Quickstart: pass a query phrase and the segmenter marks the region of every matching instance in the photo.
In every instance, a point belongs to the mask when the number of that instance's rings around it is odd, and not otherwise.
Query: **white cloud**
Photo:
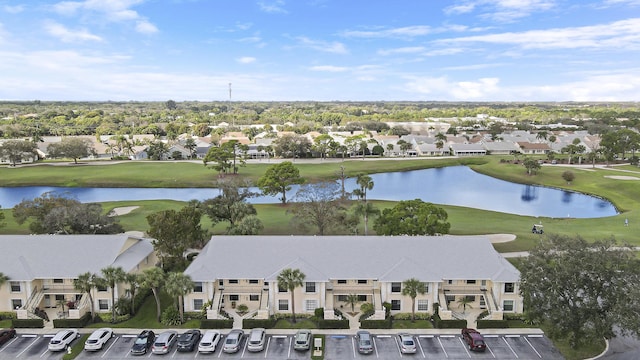
[[[636,6],[640,6],[640,0],[606,0],[605,3],[605,5],[619,5]]]
[[[466,14],[476,11],[480,13],[480,17],[502,22],[512,22],[521,18],[529,16],[536,12],[541,12],[549,10],[555,7],[557,0],[459,0],[453,5],[449,6],[444,9],[445,14],[451,15]]]
[[[259,1],[258,4],[259,8],[264,12],[271,13],[281,13],[285,14],[289,12],[284,8],[285,4],[285,0],[276,0],[274,1]]]
[[[247,56],[243,57],[236,59],[236,61],[242,64],[249,64],[255,62],[257,59],[254,57],[250,57]]]
[[[6,5],[2,7],[3,11],[4,11],[11,14],[16,14],[20,13],[25,10],[23,9],[26,8],[22,5],[12,5],[14,6],[8,5]]]
[[[421,53],[426,51],[426,48],[421,46],[417,46],[419,47],[406,47],[391,49],[386,49],[378,50],[377,54],[385,56],[387,55],[402,54],[410,54]]]
[[[350,30],[342,32],[341,35],[345,37],[368,38],[391,38],[414,37],[427,35],[433,33],[431,26],[421,25],[417,26],[411,26],[388,29],[364,31],[354,30]]]
[[[143,34],[153,34],[158,32],[159,31],[157,27],[151,23],[145,20],[142,20],[137,22],[136,27],[136,31]]]
[[[443,98],[450,98],[458,100],[478,100],[492,98],[499,90],[498,86],[499,78],[482,78],[472,81],[452,81],[445,77],[423,77],[410,80],[406,85],[408,90],[431,96]]]
[[[319,51],[340,54],[344,54],[348,52],[344,44],[337,42],[330,42],[319,40],[313,40],[306,37],[301,36],[296,38],[300,45],[309,48]]]
[[[67,42],[102,41],[102,38],[98,36],[91,33],[85,29],[76,29],[72,30],[67,28],[63,25],[58,23],[52,22],[48,22],[44,24],[45,31],[50,35],[57,38],[63,42]]]
[[[319,66],[315,66],[308,68],[313,71],[326,72],[335,72],[333,73],[340,72],[344,72],[349,70],[349,68],[329,65],[323,65]]]
[[[578,27],[559,28],[544,30],[534,30],[522,32],[512,32],[465,37],[437,40],[436,43],[486,43],[515,45],[525,49],[565,49],[588,48],[626,48],[627,50],[640,47],[640,17],[606,24]]]

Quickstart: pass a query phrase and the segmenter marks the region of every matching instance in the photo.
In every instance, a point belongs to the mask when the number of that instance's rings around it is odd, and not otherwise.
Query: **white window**
[[[278,303],[278,309],[281,311],[287,311],[289,308],[288,303],[289,303],[287,299],[280,299]]]
[[[12,304],[12,308],[18,310],[16,309],[20,309],[22,306],[22,300],[20,299],[13,299],[11,300]]]
[[[104,299],[100,299],[98,300],[99,310],[108,310],[109,308],[109,300]]]
[[[514,310],[514,301],[512,300],[504,300],[503,303],[503,311],[508,312],[513,312]]]
[[[392,282],[391,285],[391,292],[394,293],[400,293],[401,291],[401,282]]]
[[[505,283],[504,286],[504,292],[507,293],[514,293],[515,288],[515,284],[513,283]]]
[[[306,290],[305,288],[306,293],[315,293],[316,291],[316,283],[314,282],[306,282]]]
[[[428,308],[429,304],[428,300],[417,300],[417,311],[428,311]]]
[[[12,281],[10,282],[11,292],[21,292],[21,286],[20,282],[14,281]],[[15,307],[14,308],[15,310]]]
[[[305,300],[305,310],[309,312],[313,311],[318,307],[317,304],[317,300],[313,299],[309,300]]]
[[[203,291],[203,283],[201,282],[194,282],[194,287],[193,292],[196,293],[202,293]]]
[[[195,311],[199,311],[202,310],[203,306],[203,300],[201,299],[194,299],[193,302],[193,308]]]

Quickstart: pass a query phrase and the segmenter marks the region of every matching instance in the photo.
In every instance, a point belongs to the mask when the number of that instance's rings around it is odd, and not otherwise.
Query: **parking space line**
[[[456,336],[457,335],[440,335],[441,338],[452,338]]]
[[[353,356],[355,359],[356,355],[356,350],[355,337],[351,337],[351,342],[352,346]]]
[[[493,352],[489,346],[489,345],[485,343],[486,348],[490,351],[493,357],[496,358],[495,354]]]
[[[267,343],[264,351],[265,356],[264,354],[265,359],[267,356],[270,344],[270,341],[272,337],[270,337],[267,339]]]
[[[519,338],[522,336],[517,334],[516,334],[513,334],[509,335],[504,335],[504,337],[509,338]]]
[[[483,337],[488,338],[496,338],[500,336],[496,334],[489,334],[487,335],[483,335]]]
[[[526,337],[535,338],[540,338],[545,337],[541,334],[531,334]]]
[[[119,339],[119,337],[115,337],[115,338],[111,345],[104,351],[102,356],[101,357],[101,358],[105,358],[104,357],[108,352],[115,344]]]
[[[445,349],[440,339],[440,337],[438,337],[438,341],[446,357],[448,358],[448,354]]]
[[[422,338],[434,338],[434,335],[420,335],[417,337]]]
[[[373,344],[375,352],[376,352],[376,357],[379,358],[379,354],[377,349],[377,345],[375,341],[376,336],[373,336],[372,339]]]
[[[542,358],[541,354],[537,351],[533,345],[529,342],[528,338],[524,337],[526,338],[524,338],[529,345],[534,351],[538,356],[540,358]]]
[[[517,354],[513,349],[508,342],[507,343],[506,337],[503,337],[502,339],[512,352],[516,358],[519,358]]]
[[[48,348],[40,355],[40,359],[41,358],[46,354],[49,352]]]
[[[139,335],[129,334],[124,334],[119,337],[126,338],[135,338]]]
[[[458,338],[458,339],[465,350],[465,351],[467,354],[470,359],[471,357],[469,350],[468,350],[466,345],[462,339],[463,338]]]
[[[19,353],[16,357],[19,357],[26,351],[38,340],[37,335],[32,342],[32,343],[27,346],[23,351]]]
[[[421,351],[423,358],[426,358],[426,356],[422,347],[420,341],[416,341],[416,342],[418,345]]]
[[[37,337],[37,335],[35,334],[24,334],[22,335],[21,336],[21,337],[32,338]]]
[[[1,348],[0,349],[0,353],[14,342],[19,339],[18,338],[17,335],[12,341],[6,344]]]

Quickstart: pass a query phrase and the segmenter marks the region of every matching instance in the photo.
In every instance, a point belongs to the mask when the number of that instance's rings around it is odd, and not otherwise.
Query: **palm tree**
[[[197,149],[197,145],[194,139],[192,138],[187,138],[185,142],[184,147],[189,150],[191,160],[192,159],[193,159],[196,153]]]
[[[115,323],[116,319],[115,295],[115,288],[117,284],[125,280],[126,272],[120,267],[114,267],[111,266],[101,269],[101,272],[105,282],[111,289],[111,298],[112,322]]]
[[[346,300],[345,302],[351,306],[352,313],[354,312],[355,304],[359,302],[359,298],[358,295],[354,294],[349,294],[346,296]]]
[[[130,315],[134,316],[135,312],[135,297],[137,289],[140,287],[141,281],[141,274],[135,273],[127,273],[123,281],[129,284],[129,291],[131,302],[130,311]]]
[[[153,267],[144,270],[142,274],[141,287],[151,289],[155,299],[156,303],[157,317],[157,321],[160,322],[161,318],[161,309],[160,304],[159,291],[160,287],[164,284],[165,280],[165,273],[161,268],[157,267]]]
[[[165,291],[171,296],[177,299],[177,304],[180,315],[180,319],[181,323],[184,323],[184,312],[183,299],[185,295],[193,291],[194,284],[190,276],[180,272],[172,272],[167,274],[165,286]]]
[[[74,279],[73,283],[75,289],[83,293],[85,293],[89,296],[92,318],[95,314],[94,309],[94,301],[92,295],[92,290],[99,284],[100,278],[96,275],[89,272],[85,272],[87,273],[80,274],[77,279]]]
[[[364,216],[364,235],[366,236],[368,233],[368,220],[370,216],[376,215],[380,214],[380,210],[371,203],[365,202],[359,202],[354,209],[354,213],[358,216]]]
[[[464,296],[457,300],[457,304],[458,303],[463,306],[463,315],[466,310],[467,306],[468,307],[471,309],[473,308],[470,304],[474,301],[470,298],[466,296]]]
[[[293,322],[295,323],[295,311],[294,292],[297,287],[301,287],[306,277],[307,276],[298,269],[285,268],[281,271],[277,277],[277,282],[279,287],[286,289],[290,292],[291,296],[291,305]]]
[[[0,272],[0,286],[1,288],[3,284],[4,285],[8,280],[9,282],[9,277],[4,274],[5,273]]]
[[[359,197],[364,203],[364,205],[357,208],[356,211],[359,215],[363,215],[364,220],[364,224],[365,236],[368,235],[368,214],[375,214],[376,209],[368,204],[367,199],[367,191],[373,189],[374,183],[371,177],[365,174],[359,174],[356,179],[356,184],[360,187],[354,190],[353,194]]]
[[[402,285],[402,292],[401,290],[402,295],[411,297],[412,303],[412,308],[411,306],[412,314],[412,321],[415,321],[415,299],[418,294],[425,295],[427,288],[425,283],[418,280],[419,279],[411,278],[404,281]]]

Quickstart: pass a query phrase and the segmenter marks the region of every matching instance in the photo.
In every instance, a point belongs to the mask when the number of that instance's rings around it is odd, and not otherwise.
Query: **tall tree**
[[[180,315],[180,319],[181,323],[184,323],[184,307],[183,302],[184,296],[188,294],[193,291],[194,284],[190,276],[185,274],[181,272],[171,272],[167,274],[164,290],[165,288],[165,292],[176,299],[176,305],[179,311]]]
[[[263,176],[259,178],[257,185],[265,195],[275,195],[279,194],[283,195],[280,199],[283,205],[287,202],[286,193],[287,191],[291,190],[292,185],[304,183],[305,179],[300,176],[299,169],[294,166],[292,162],[286,161],[273,165],[268,168]]]
[[[156,304],[156,309],[157,315],[156,319],[159,324],[161,320],[161,306],[159,294],[160,288],[164,285],[166,276],[164,272],[161,268],[157,267],[153,267],[144,270],[141,276],[141,287],[152,291]]]
[[[402,286],[401,294],[405,296],[409,296],[413,302],[411,307],[412,311],[412,321],[415,321],[415,300],[418,294],[423,295],[426,293],[427,289],[426,284],[422,282],[415,278],[411,278],[403,281]]]
[[[604,337],[609,338],[614,337],[614,327],[619,329],[624,334],[640,335],[640,314],[637,310],[640,306],[640,263],[631,247],[618,245],[613,238],[589,243],[580,237],[549,235],[541,241],[522,262],[520,288],[529,316],[533,319],[546,322],[551,327],[550,336],[554,338],[566,338],[573,348]]]
[[[241,153],[246,153],[246,148],[240,144],[239,144],[237,140],[233,140],[226,142],[217,147],[211,147],[207,153],[203,160],[204,165],[218,171],[221,177],[232,171],[237,174],[238,167],[235,163],[239,162],[242,167],[246,162],[244,156],[237,156]],[[208,166],[210,162],[215,163],[215,165]]]
[[[65,137],[58,143],[52,143],[46,148],[51,158],[72,158],[76,164],[78,159],[87,157],[92,154],[96,154],[96,152],[91,141],[85,138],[71,137]]]
[[[220,222],[228,222],[227,233],[243,234],[247,235],[254,234],[262,229],[262,224],[257,217],[245,220],[247,217],[258,214],[255,208],[247,199],[258,196],[258,194],[250,190],[251,182],[240,178],[233,178],[218,181],[217,186],[220,192],[219,195],[211,199],[204,200],[200,205],[204,212],[211,220],[214,225]],[[259,230],[248,225],[252,224],[258,226]],[[242,228],[241,232],[238,228],[238,227]]]
[[[346,297],[345,302],[351,306],[351,312],[353,313],[355,309],[355,303],[356,305],[359,301],[359,296],[356,294],[351,293],[351,294],[346,295]]]
[[[48,192],[32,200],[24,200],[13,208],[12,213],[17,223],[21,225],[29,219],[29,228],[32,233],[45,234],[59,233],[68,234],[110,234],[123,232],[122,228],[117,222],[117,217],[109,216],[102,211],[102,205],[95,203],[81,203],[74,199],[66,197],[62,194]]]
[[[127,273],[123,281],[129,285],[129,293],[131,302],[130,311],[131,316],[135,315],[136,307],[136,294],[138,289],[141,285],[141,274],[137,273]]]
[[[155,249],[165,268],[171,268],[184,269],[186,261],[183,255],[189,247],[202,247],[207,236],[207,231],[202,229],[200,224],[202,213],[200,209],[196,206],[188,205],[178,211],[174,210],[166,210],[154,213],[147,216],[147,221],[150,227],[146,233],[153,238],[152,242]]]
[[[371,177],[365,174],[359,174],[356,179],[356,184],[360,187],[353,191],[353,194],[357,196],[361,201],[360,206],[356,208],[356,212],[364,217],[364,236],[368,235],[368,216],[376,213],[376,209],[369,205],[367,197],[367,192],[373,189],[374,183]]]
[[[6,224],[4,221],[5,217],[4,212],[0,211],[0,227],[1,228],[7,225]],[[2,207],[0,205],[0,210],[1,210]]]
[[[378,235],[426,235],[445,234],[449,233],[450,225],[447,221],[448,215],[444,209],[437,207],[431,203],[426,203],[419,199],[414,200],[400,201],[392,208],[384,209],[381,215],[375,220],[374,229]]]
[[[285,268],[278,274],[277,279],[278,287],[283,288],[290,292],[291,302],[291,306],[293,322],[296,323],[295,312],[295,300],[294,293],[296,288],[303,286],[303,283],[306,277],[307,276],[298,269]]]
[[[346,210],[340,200],[340,190],[339,185],[335,182],[321,182],[312,184],[305,184],[300,187],[295,196],[296,201],[288,211],[293,214],[292,222],[301,228],[305,228],[309,223],[316,227],[318,235],[324,235],[331,228],[336,229],[343,228],[346,217]]]
[[[311,151],[312,145],[310,140],[306,136],[295,134],[286,134],[273,141],[273,148],[276,156],[284,158],[302,158],[307,157],[307,154]]]
[[[110,288],[111,292],[111,300],[112,320],[115,324],[116,318],[115,295],[115,289],[117,284],[124,281],[126,277],[126,272],[120,267],[107,266],[109,267],[101,269],[102,277],[104,280],[106,285]]]
[[[9,277],[3,273],[1,271],[0,274],[0,289],[8,280],[9,282]]]
[[[77,279],[73,279],[74,288],[79,291],[87,294],[89,298],[92,317],[95,316],[94,307],[94,302],[92,294],[92,290],[99,285],[101,279],[96,275],[90,272],[85,272],[87,273],[80,274]]]
[[[29,159],[36,159],[37,157],[36,148],[37,150],[36,144],[30,141],[20,140],[8,140],[0,143],[0,158],[5,158],[10,162],[11,166],[15,166],[19,162]]]

